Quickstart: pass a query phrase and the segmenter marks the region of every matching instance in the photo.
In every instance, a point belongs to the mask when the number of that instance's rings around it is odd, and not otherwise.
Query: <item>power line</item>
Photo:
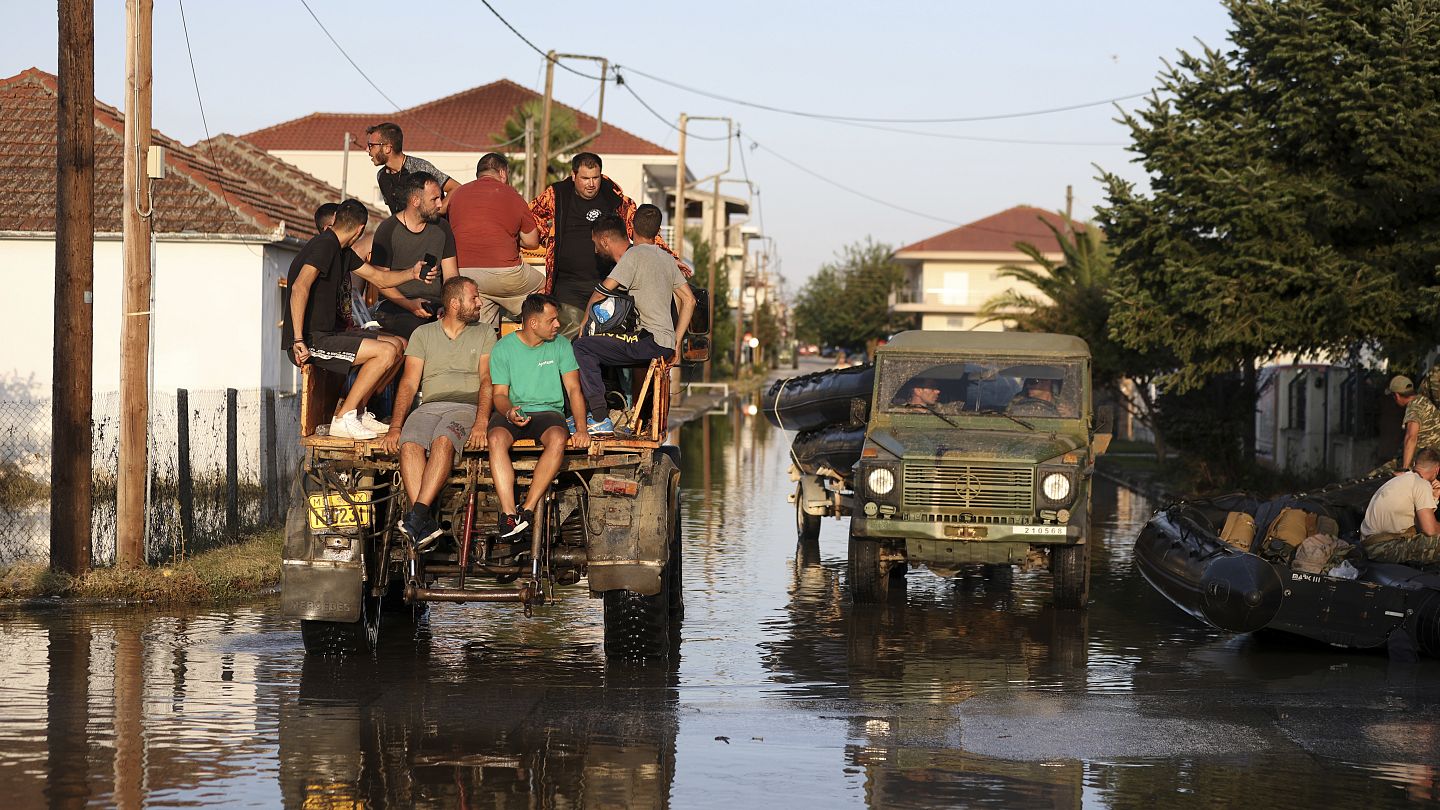
[[[1012,119],[1045,115],[1103,106],[1143,97],[1149,93],[1138,93],[1094,101],[1044,109],[1007,113],[974,116],[939,118],[885,118],[839,115],[789,109],[726,96],[686,85],[627,66],[616,64],[617,71],[623,67],[631,72],[672,87],[713,99],[783,114],[815,119],[869,123],[903,123],[914,124],[937,123],[964,123]]]
[[[320,29],[363,79],[399,113],[405,110],[378,86],[338,42],[315,13],[306,0],[299,0]],[[516,142],[521,138],[517,137],[503,143],[475,144],[457,140],[443,134],[419,120],[413,120],[414,124],[443,140],[453,144],[473,149],[489,151],[500,146],[505,146]]]
[[[193,56],[193,51],[188,33],[188,23],[186,17],[183,0],[178,0],[182,26],[182,31],[185,42],[200,114],[202,121],[202,127],[205,134],[205,145],[213,167],[217,174],[223,176],[225,171],[216,157],[214,144],[209,130],[198,79],[198,75]],[[230,196],[222,181],[218,185],[227,205],[231,205]]]
[[[523,42],[538,54],[549,60],[549,53],[541,49],[517,29],[496,10],[488,0],[481,0],[484,6],[504,25]],[[571,67],[556,59],[555,63],[564,70],[581,77],[597,81],[607,81],[602,77],[588,74]]]
[[[962,223],[904,207],[842,184],[823,174],[815,171],[804,166],[760,143],[750,136],[746,136],[755,147],[764,150],[783,162],[830,185],[854,195],[886,207],[912,215],[955,226],[964,225]]]
[[[642,107],[658,120],[678,133],[680,127],[657,111],[635,92],[631,86],[620,78],[617,69],[617,83],[629,92]],[[729,140],[729,136],[722,137],[691,134],[687,131],[686,137],[706,141],[724,141]]]

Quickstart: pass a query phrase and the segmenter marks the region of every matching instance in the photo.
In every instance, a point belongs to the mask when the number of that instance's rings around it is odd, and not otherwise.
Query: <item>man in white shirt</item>
[[[1429,448],[1423,448],[1416,452],[1412,469],[1393,478],[1378,489],[1368,505],[1361,527],[1364,551],[1369,560],[1379,562],[1424,565],[1440,562],[1440,523],[1436,519],[1437,493],[1440,489],[1440,454]]]

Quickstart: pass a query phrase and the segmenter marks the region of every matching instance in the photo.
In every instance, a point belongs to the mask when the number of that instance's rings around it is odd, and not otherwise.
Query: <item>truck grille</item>
[[[906,513],[917,510],[955,513],[979,510],[1028,511],[1033,510],[1034,468],[979,467],[975,466],[936,466],[905,464],[903,480],[903,502]]]

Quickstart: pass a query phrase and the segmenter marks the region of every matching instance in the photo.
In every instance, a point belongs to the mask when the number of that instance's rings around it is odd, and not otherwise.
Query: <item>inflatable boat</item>
[[[794,439],[791,447],[793,460],[798,468],[807,475],[817,475],[821,469],[828,469],[848,477],[853,466],[859,461],[865,438],[865,426],[841,426],[798,434]]]
[[[779,428],[804,432],[833,427],[864,424],[864,409],[855,407],[854,400],[861,400],[868,405],[874,383],[874,365],[865,365],[839,369],[835,369],[779,380],[772,384],[762,399],[762,410],[770,423]]]
[[[1263,501],[1243,494],[1180,502],[1158,511],[1141,531],[1134,548],[1135,564],[1149,584],[1179,608],[1215,628],[1236,633],[1272,630],[1298,635],[1340,647],[1406,649],[1440,658],[1440,574],[1403,565],[1367,562],[1358,547],[1359,527],[1371,495],[1387,478],[1379,477],[1338,485],[1318,492]],[[1319,561],[1295,551],[1294,537],[1307,532],[1333,544],[1335,556]]]

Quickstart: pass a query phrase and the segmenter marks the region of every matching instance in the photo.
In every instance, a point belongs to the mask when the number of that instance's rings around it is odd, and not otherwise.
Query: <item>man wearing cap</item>
[[[1400,463],[1395,475],[1410,470],[1418,448],[1428,448],[1440,450],[1440,410],[1426,397],[1418,394],[1411,379],[1405,376],[1395,376],[1390,382],[1389,391],[1397,405],[1404,408],[1403,424],[1404,434]]]

